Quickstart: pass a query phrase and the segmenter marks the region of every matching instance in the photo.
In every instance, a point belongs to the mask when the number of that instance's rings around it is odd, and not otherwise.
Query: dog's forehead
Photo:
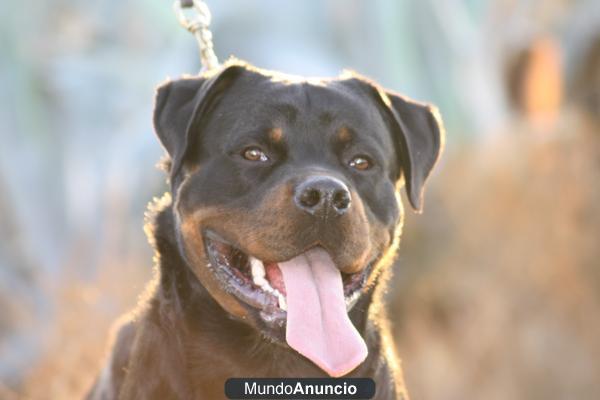
[[[286,134],[286,128],[299,128],[317,129],[321,137],[336,134],[343,136],[344,128],[358,136],[365,135],[372,137],[385,136],[383,132],[385,128],[380,111],[374,101],[366,94],[338,79],[306,80],[289,81],[256,74],[242,74],[223,94],[218,107],[230,111],[224,114],[232,117],[229,122],[231,131],[241,134],[259,129],[280,128]],[[385,137],[378,137],[379,141],[385,141]]]

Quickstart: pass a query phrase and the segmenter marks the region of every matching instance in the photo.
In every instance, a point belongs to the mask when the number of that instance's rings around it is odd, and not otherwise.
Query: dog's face
[[[356,76],[324,81],[295,81],[235,63],[224,68],[215,75],[169,82],[158,89],[154,123],[159,137],[171,157],[171,178],[181,251],[195,275],[226,312],[251,324],[264,334],[283,342],[286,319],[286,292],[295,284],[293,275],[286,276],[284,263],[317,249],[322,250],[340,275],[347,310],[387,265],[381,261],[393,250],[401,225],[403,211],[397,190],[406,179],[409,198],[414,208],[420,209],[422,187],[440,152],[441,142],[440,122],[431,108],[383,91],[373,84]]]

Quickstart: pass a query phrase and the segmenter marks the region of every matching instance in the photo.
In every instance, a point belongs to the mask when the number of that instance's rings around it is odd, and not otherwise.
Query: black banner
[[[267,400],[274,399],[330,400],[353,399],[371,399],[375,394],[375,382],[369,378],[232,378],[225,381],[225,394],[228,399],[263,399]]]

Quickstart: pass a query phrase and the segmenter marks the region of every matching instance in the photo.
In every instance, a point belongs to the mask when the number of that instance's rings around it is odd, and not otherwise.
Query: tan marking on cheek
[[[281,141],[283,137],[283,132],[282,128],[278,127],[274,128],[272,128],[269,132],[269,139],[276,143]]]
[[[347,127],[342,127],[338,129],[337,133],[337,137],[339,141],[343,142],[347,142],[352,139],[352,135],[350,131]]]
[[[182,233],[185,240],[191,244],[196,245],[203,243],[203,238],[199,226],[198,221],[194,216],[189,217],[183,217],[181,223],[180,228]],[[197,247],[203,251],[203,246]]]
[[[240,301],[233,296],[225,293],[223,289],[212,272],[208,269],[206,265],[209,261],[204,249],[204,242],[201,230],[201,218],[204,210],[199,210],[188,217],[183,217],[181,221],[180,227],[184,241],[185,252],[191,263],[193,271],[215,300],[223,307],[231,313],[243,318],[247,317],[247,310],[241,305]]]

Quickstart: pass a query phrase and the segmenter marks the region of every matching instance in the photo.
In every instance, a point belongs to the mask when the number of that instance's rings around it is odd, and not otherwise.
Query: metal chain
[[[183,27],[194,35],[198,43],[200,54],[200,60],[204,70],[211,70],[219,67],[219,63],[213,47],[212,34],[209,28],[211,20],[211,16],[210,11],[206,3],[202,0],[175,0],[173,6],[176,15],[180,23]],[[195,15],[190,17],[186,16],[184,9],[189,9],[193,8]]]

